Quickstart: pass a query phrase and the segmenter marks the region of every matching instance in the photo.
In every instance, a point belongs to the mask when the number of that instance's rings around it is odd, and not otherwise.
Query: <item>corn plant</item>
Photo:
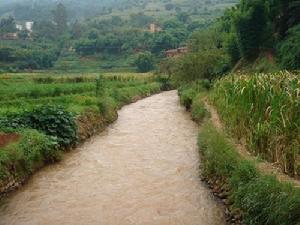
[[[270,161],[281,165],[283,171],[291,175],[300,174],[299,167],[300,121],[300,78],[299,74],[292,74],[288,72],[280,72],[272,74],[256,74],[248,76],[244,75],[231,75],[216,82],[212,98],[218,109],[224,121],[238,138],[244,138],[250,151]]]

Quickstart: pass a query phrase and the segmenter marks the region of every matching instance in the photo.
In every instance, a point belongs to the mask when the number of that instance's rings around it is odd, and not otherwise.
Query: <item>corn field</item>
[[[245,140],[249,151],[263,158],[280,166],[283,171],[293,176],[300,175],[300,162],[299,158],[300,138],[300,74],[292,74],[288,72],[278,72],[280,73],[268,74],[240,75],[231,75],[216,82],[214,90],[211,96],[212,101],[214,102],[223,120],[232,132],[240,139]]]

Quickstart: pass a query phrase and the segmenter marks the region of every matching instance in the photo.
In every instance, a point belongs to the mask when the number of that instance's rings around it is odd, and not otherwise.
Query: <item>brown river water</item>
[[[176,91],[170,91],[153,96],[124,107],[119,112],[119,119],[104,132],[94,137],[70,153],[66,154],[65,159],[60,163],[46,167],[34,175],[27,184],[7,198],[0,209],[0,225],[6,225],[165,225],[225,225],[225,220],[222,206],[215,199],[199,178],[199,157],[197,149],[197,126],[191,121],[188,113],[180,106]]]

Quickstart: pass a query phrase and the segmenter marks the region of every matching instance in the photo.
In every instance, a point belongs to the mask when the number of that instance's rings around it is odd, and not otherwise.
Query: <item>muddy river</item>
[[[102,133],[97,135],[75,150],[67,154],[62,162],[46,167],[34,175],[30,181],[19,190],[8,197],[0,209],[0,225],[6,225],[165,225],[225,225],[222,206],[216,202],[210,192],[199,179],[199,157],[197,149],[197,126],[191,121],[189,116],[179,104],[179,100],[176,91],[170,91],[153,96],[124,107],[119,113],[119,119]]]

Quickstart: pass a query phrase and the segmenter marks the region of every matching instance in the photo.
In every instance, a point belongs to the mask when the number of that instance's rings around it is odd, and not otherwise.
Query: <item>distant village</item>
[[[17,40],[20,38],[19,37],[18,33],[21,31],[26,31],[28,32],[28,36],[30,37],[32,32],[33,32],[33,28],[34,22],[30,21],[25,21],[27,22],[16,24],[16,32],[10,33],[1,34],[0,36],[0,40]],[[180,48],[170,49],[164,52],[167,57],[179,57],[187,53],[188,52],[188,48],[186,47],[178,47]],[[163,31],[163,29],[159,26],[157,24],[151,23],[148,30],[150,33],[154,33]]]
[[[15,40],[19,39],[19,37],[18,32],[23,31],[27,31],[28,33],[29,38],[33,30],[33,28],[34,22],[30,21],[27,21],[27,22],[16,24],[16,32],[8,33],[1,34],[0,37],[1,40]]]

